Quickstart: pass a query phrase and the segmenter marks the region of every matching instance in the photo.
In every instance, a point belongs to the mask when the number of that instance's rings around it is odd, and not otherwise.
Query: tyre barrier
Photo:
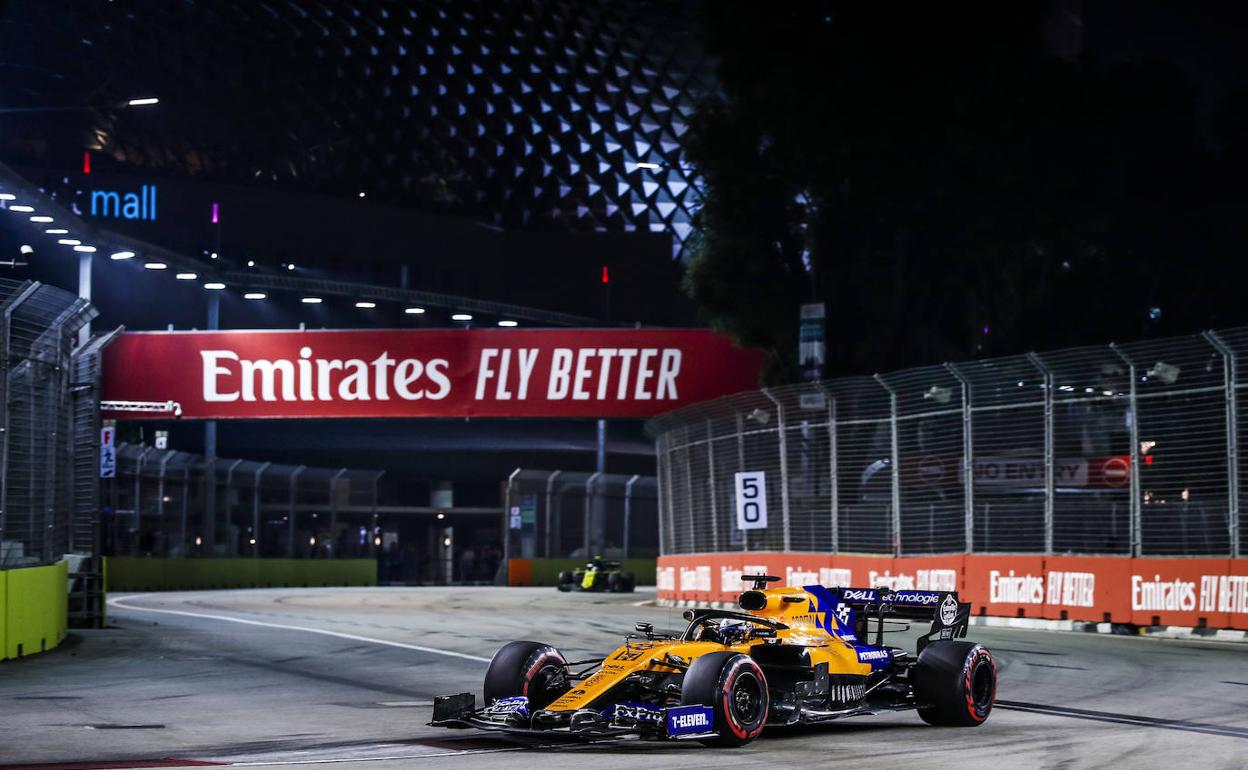
[[[660,600],[734,604],[743,589],[742,575],[763,573],[782,577],[784,585],[885,586],[895,590],[956,590],[963,601],[971,602],[973,615],[1015,618],[1035,618],[1153,626],[1183,626],[1218,629],[1248,629],[1248,559],[1208,558],[1153,558],[1017,555],[1002,554],[907,557],[748,552],[660,556],[655,578]]]

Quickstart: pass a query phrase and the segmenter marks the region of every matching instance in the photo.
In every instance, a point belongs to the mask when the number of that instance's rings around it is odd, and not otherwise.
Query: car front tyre
[[[494,655],[487,669],[484,684],[485,704],[489,705],[502,698],[521,696],[528,697],[530,712],[546,707],[569,689],[567,660],[551,645],[530,641],[516,641],[503,646]]]
[[[712,706],[715,737],[700,740],[706,745],[732,747],[742,746],[757,738],[765,726],[770,705],[768,685],[763,671],[753,659],[746,655],[729,652],[712,652],[695,659],[684,676],[681,695],[682,705]]]

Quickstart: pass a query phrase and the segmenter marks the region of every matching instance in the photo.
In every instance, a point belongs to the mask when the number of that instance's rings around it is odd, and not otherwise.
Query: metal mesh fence
[[[318,468],[223,458],[210,462],[201,456],[174,450],[161,450],[122,443],[118,448],[116,479],[106,482],[103,528],[103,553],[116,556],[202,556],[332,558],[375,558],[378,548],[378,510],[377,487],[382,471]]]
[[[1248,359],[1248,327],[1191,336],[958,363],[742,393],[678,410],[654,419],[646,426],[657,445],[662,553],[756,550],[878,553],[904,555],[975,552],[1112,554],[1174,556],[1240,556],[1246,530],[1240,512],[1241,439],[1248,384],[1238,362]],[[763,471],[768,527],[739,530],[735,474]]]
[[[20,283],[0,279],[0,569],[49,563],[59,560],[70,550],[72,512],[76,503],[76,480],[83,470],[74,463],[74,437],[78,413],[74,407],[71,359],[74,355],[77,331],[97,314],[88,302],[64,291],[32,282]]]
[[[654,557],[659,551],[657,480],[652,476],[518,469],[508,479],[505,490],[508,520],[507,552],[509,556],[524,558],[579,558],[599,555],[609,558]]]

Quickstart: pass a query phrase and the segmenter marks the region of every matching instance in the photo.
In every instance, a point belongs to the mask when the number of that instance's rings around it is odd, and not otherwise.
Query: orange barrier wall
[[[659,598],[711,602],[734,602],[744,586],[740,575],[763,572],[781,577],[787,585],[874,586],[886,585],[894,589],[957,590],[962,600],[971,602],[973,614],[982,615],[1158,625],[1199,626],[1248,630],[1248,559],[1153,558],[1014,555],[957,555],[922,557],[751,552],[739,553],[697,554],[659,557],[656,579]]]

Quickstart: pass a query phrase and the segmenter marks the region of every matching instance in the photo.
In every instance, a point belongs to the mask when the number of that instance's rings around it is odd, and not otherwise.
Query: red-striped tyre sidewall
[[[990,651],[982,647],[978,647],[968,656],[964,666],[963,677],[964,693],[967,706],[968,717],[976,723],[982,723],[989,715],[996,698],[997,678],[995,660]],[[974,679],[976,671],[983,666],[988,666],[992,673],[992,693],[985,704],[979,705],[975,704],[974,689]]]
[[[973,727],[983,724],[991,713],[997,691],[997,674],[994,656],[980,644],[957,640],[932,642],[923,649],[910,675],[911,683],[919,714],[923,720],[935,726],[954,727]],[[976,682],[980,685],[979,703],[976,702]]]
[[[558,666],[564,668],[566,673],[566,662],[560,654],[552,648],[537,651],[526,664],[523,686],[521,694],[533,702],[533,695],[531,687],[538,674],[545,668],[549,666]],[[542,704],[537,707],[543,707],[549,704]]]
[[[722,725],[728,729],[738,741],[747,742],[757,737],[764,728],[769,708],[769,695],[765,675],[756,662],[744,655],[739,655],[723,668],[720,675],[716,715]],[[756,725],[744,725],[739,722],[733,710],[731,701],[733,688],[738,678],[744,674],[753,675],[758,682],[761,695],[760,716]]]
[[[562,669],[566,678],[567,668],[566,659],[553,647],[544,643],[528,641],[517,641],[505,645],[496,652],[486,671],[484,686],[485,701],[487,705],[500,698],[519,696],[528,697],[535,708],[542,708],[562,693],[534,693],[534,685],[541,670],[554,666]]]

